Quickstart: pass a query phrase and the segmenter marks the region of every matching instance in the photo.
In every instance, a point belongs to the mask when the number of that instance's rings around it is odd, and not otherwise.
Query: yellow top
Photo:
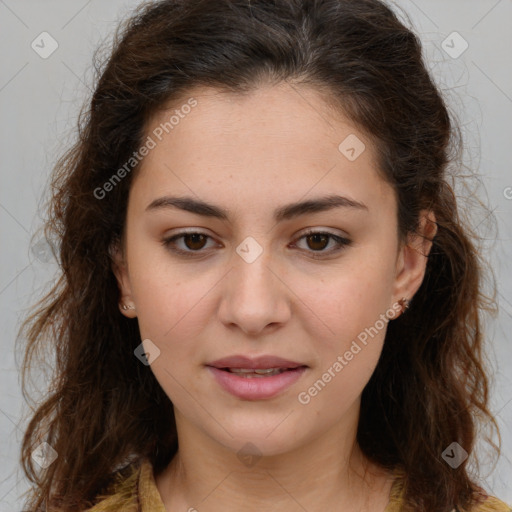
[[[134,464],[133,469],[127,477],[118,479],[113,485],[110,494],[98,496],[96,505],[85,512],[167,512],[162,501],[155,482],[152,465],[148,460],[143,460],[140,466]],[[397,477],[394,482],[390,494],[390,500],[384,512],[400,512],[402,508],[403,494],[403,480],[397,471]],[[494,497],[488,496],[484,502],[473,508],[470,512],[512,512],[512,507]]]

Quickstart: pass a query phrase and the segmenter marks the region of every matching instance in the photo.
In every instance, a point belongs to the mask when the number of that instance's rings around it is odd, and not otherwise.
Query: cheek
[[[309,291],[307,304],[325,327],[321,331],[314,331],[311,323],[309,328],[318,363],[307,385],[314,386],[312,392],[322,396],[311,400],[326,405],[331,400],[336,400],[341,409],[355,400],[371,377],[380,356],[388,323],[385,315],[389,307],[393,281],[393,255],[390,251],[387,258],[381,251],[381,259],[374,258],[375,252],[368,251],[369,258],[360,257],[349,260],[328,278],[321,279],[313,292]],[[331,414],[325,411],[321,414]]]
[[[144,240],[144,236],[138,236],[144,242],[136,242],[136,236],[128,247],[130,268],[130,281],[134,300],[137,305],[137,314],[141,336],[156,339],[167,345],[169,340],[177,338],[182,339],[193,338],[209,319],[204,306],[207,301],[209,292],[213,289],[221,276],[219,272],[200,272],[200,263],[175,262],[166,251],[152,240]]]
[[[347,261],[327,277],[319,279],[312,278],[301,290],[301,295],[316,317],[322,320],[326,339],[330,337],[334,345],[339,348],[339,343],[345,343],[350,339],[355,338],[362,330],[373,325],[390,306],[390,300],[393,290],[393,267],[391,258],[383,258],[378,261],[370,260],[366,262],[361,258],[353,258],[353,261]]]
[[[322,319],[329,328],[328,335],[321,337],[314,337],[311,331],[312,347],[316,354],[316,363],[310,376],[301,388],[302,395],[297,397],[298,401],[306,407],[304,413],[317,418],[322,417],[326,422],[338,421],[359,397],[374,371],[381,353],[388,323],[384,315],[384,320],[380,317],[385,314],[387,307],[385,288],[377,291],[371,281],[364,281],[355,275],[340,284],[343,292],[332,290],[329,299],[316,297],[318,309],[322,315]]]
[[[192,340],[199,334],[210,318],[205,307],[208,301],[207,292],[213,286],[207,278],[200,280],[183,280],[176,275],[156,276],[149,272],[134,285],[134,296],[137,303],[137,311],[140,331],[142,336],[155,338],[165,345],[172,345],[175,340]]]
[[[209,299],[208,293],[217,281],[206,276],[193,278],[178,272],[176,268],[171,272],[168,267],[159,272],[158,266],[148,267],[134,280],[134,295],[136,299],[139,328],[142,340],[148,338],[161,350],[159,356],[151,365],[151,370],[165,392],[176,406],[192,414],[194,410],[190,403],[190,396],[200,396],[200,388],[191,376],[192,366],[196,366],[202,339],[201,335],[211,318],[208,308]]]

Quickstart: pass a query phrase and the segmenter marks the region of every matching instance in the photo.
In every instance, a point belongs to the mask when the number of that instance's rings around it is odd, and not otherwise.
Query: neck
[[[178,430],[181,447],[165,471],[156,477],[157,486],[167,510],[202,510],[216,512],[274,510],[282,512],[308,510],[384,511],[387,504],[392,483],[391,475],[370,462],[364,457],[356,442],[356,423],[352,421],[351,428],[336,428],[304,443],[299,447],[277,455],[248,454],[243,457],[195,429],[189,423],[182,433]]]

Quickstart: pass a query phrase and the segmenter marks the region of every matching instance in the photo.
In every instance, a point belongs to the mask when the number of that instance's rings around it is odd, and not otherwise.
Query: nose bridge
[[[234,266],[227,276],[228,280],[227,288],[223,292],[221,312],[222,320],[227,323],[234,323],[247,332],[258,332],[268,324],[283,322],[287,316],[285,287],[277,276],[279,266],[268,245],[264,246],[253,237],[247,237],[238,245],[234,259]]]
[[[275,258],[271,253],[271,249],[268,243],[263,242],[263,236],[259,238],[259,242],[253,236],[248,236],[237,246],[236,250],[238,261],[235,257],[235,266],[233,276],[234,285],[237,290],[244,295],[240,298],[245,298],[246,293],[250,297],[269,293],[276,283],[274,274],[271,270],[272,266],[276,266]],[[266,297],[267,301],[271,297]]]

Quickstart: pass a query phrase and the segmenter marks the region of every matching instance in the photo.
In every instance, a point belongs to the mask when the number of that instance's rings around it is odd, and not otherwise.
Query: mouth
[[[247,374],[252,373],[263,375],[271,373],[277,373],[306,366],[302,363],[285,359],[277,356],[269,355],[265,355],[254,357],[249,357],[242,355],[233,355],[211,362],[205,365],[227,371]]]
[[[228,372],[236,375],[241,377],[250,378],[261,378],[268,377],[280,374],[286,372],[297,370],[299,368],[306,368],[306,366],[299,366],[292,368],[257,368],[253,369],[245,368],[217,368],[220,370]]]
[[[282,393],[299,379],[309,367],[301,363],[284,359],[279,357],[267,355],[253,358],[242,356],[232,356],[214,361],[205,365],[216,381],[224,390],[237,397],[244,400],[260,400],[269,399]]]

